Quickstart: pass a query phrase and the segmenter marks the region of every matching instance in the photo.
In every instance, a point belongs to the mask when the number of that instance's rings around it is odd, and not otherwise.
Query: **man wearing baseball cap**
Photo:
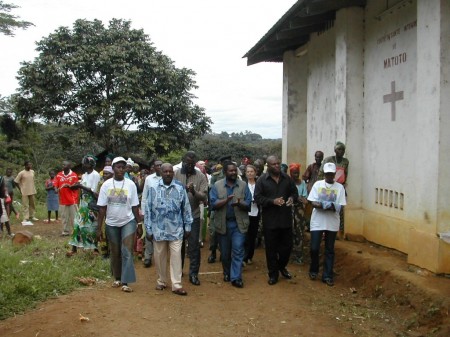
[[[311,280],[315,280],[318,276],[319,270],[319,254],[322,237],[324,238],[325,246],[325,250],[322,277],[322,281],[329,286],[334,286],[333,274],[334,258],[334,246],[340,222],[340,211],[346,204],[345,190],[342,184],[335,182],[336,166],[333,162],[323,164],[324,180],[319,180],[314,184],[308,197],[313,207],[313,211],[310,224],[310,231],[311,235],[310,248],[311,262],[309,272],[309,276]]]

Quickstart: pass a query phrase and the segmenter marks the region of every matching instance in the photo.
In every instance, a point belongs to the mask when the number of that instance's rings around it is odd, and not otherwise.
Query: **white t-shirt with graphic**
[[[129,222],[134,219],[134,215],[132,211],[132,206],[138,206],[139,202],[136,185],[131,179],[124,179],[121,181],[117,181],[112,178],[104,182],[100,189],[99,196],[97,203],[98,206],[107,206],[106,215],[106,224],[110,226],[121,227],[125,225]]]
[[[336,182],[331,185],[325,182],[325,180],[320,180],[314,184],[308,197],[308,201],[327,203],[334,203],[341,206],[346,206],[346,201],[345,192],[344,188],[341,184]],[[339,229],[340,219],[339,210],[333,211],[314,208],[311,218],[310,225],[310,231],[319,230],[338,231]]]

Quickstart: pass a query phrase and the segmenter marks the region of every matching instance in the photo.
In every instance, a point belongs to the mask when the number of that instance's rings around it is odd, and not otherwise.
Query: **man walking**
[[[161,179],[161,170],[162,160],[155,160],[153,165],[155,172],[146,177],[144,184],[141,201],[141,214],[144,215],[145,206],[146,204],[150,187],[151,186],[158,183]],[[149,268],[151,266],[153,253],[154,252],[152,240],[148,240],[146,235],[145,237],[144,258],[143,264],[145,268]]]
[[[268,284],[273,285],[278,282],[279,272],[285,279],[290,279],[293,277],[286,268],[288,263],[293,244],[292,229],[292,215],[291,208],[293,201],[298,199],[298,192],[294,182],[289,176],[281,172],[280,167],[280,160],[275,156],[269,156],[267,159],[267,173],[264,173],[257,181],[255,189],[255,200],[262,208],[262,215],[263,231],[265,243],[267,264],[269,277]]]
[[[214,230],[215,226],[214,225],[214,211],[210,209],[210,224],[209,226],[210,244],[209,246],[210,254],[208,258],[208,263],[215,263],[216,259],[216,253],[218,246],[218,239],[216,234]],[[223,179],[225,177],[223,171],[223,163],[227,161],[231,161],[231,156],[227,155],[220,158],[218,163],[216,167],[220,167],[221,168],[212,173],[210,181],[210,188],[214,185],[216,181]]]
[[[249,223],[249,219],[248,214],[252,200],[251,192],[245,182],[237,179],[237,166],[230,161],[223,163],[223,171],[225,175],[225,179],[217,181],[213,186],[210,192],[210,196],[211,206],[215,213],[215,219],[214,224],[221,251],[221,258],[225,283],[231,281],[232,285],[238,288],[242,288],[244,284],[242,278],[242,268],[245,251],[244,246]]]
[[[153,241],[154,247],[154,255],[155,265],[158,276],[156,290],[163,290],[167,287],[166,283],[167,275],[167,253],[170,252],[170,271],[172,287],[172,293],[179,295],[187,295],[186,290],[182,286],[181,280],[182,274],[181,249],[183,238],[189,237],[193,220],[188,197],[184,186],[173,178],[174,176],[173,167],[170,163],[166,163],[161,166],[161,171],[162,179],[156,184],[150,186],[148,195],[144,210],[144,222],[146,229],[146,235],[148,240]]]
[[[76,173],[71,170],[71,161],[63,161],[63,170],[57,174],[55,179],[54,186],[59,195],[59,209],[63,227],[62,236],[68,236],[72,233],[75,216],[77,210],[78,196],[78,190],[74,187],[78,182],[78,177]]]
[[[36,193],[35,182],[35,173],[32,167],[32,163],[29,161],[25,161],[24,166],[24,170],[20,171],[14,180],[14,181],[19,188],[22,195],[22,206],[23,218],[25,222],[37,221],[38,220],[35,216],[35,197]]]
[[[334,163],[336,167],[336,171],[334,180],[342,185],[345,189],[347,185],[348,175],[349,160],[346,158],[344,158],[346,147],[344,143],[337,141],[334,148],[335,156],[330,156],[324,159],[321,166],[319,174],[319,179],[324,179],[324,165],[327,163]],[[343,239],[345,226],[344,219],[344,209],[342,208],[340,215],[340,223],[339,228],[338,239]]]
[[[206,177],[202,172],[195,169],[195,165],[197,161],[196,154],[192,151],[188,151],[182,158],[182,166],[180,170],[175,171],[174,178],[180,182],[185,187],[189,200],[193,221],[191,229],[191,234],[187,240],[188,248],[188,255],[190,260],[189,273],[189,280],[192,284],[197,286],[200,285],[200,281],[198,277],[201,256],[199,239],[200,231],[200,203],[207,200],[208,186],[208,182]],[[185,240],[183,240],[182,251],[182,266],[184,266],[185,252]]]
[[[310,231],[311,235],[310,249],[311,259],[309,274],[310,280],[316,280],[319,270],[319,257],[320,245],[323,237],[325,244],[325,248],[322,281],[329,286],[333,286],[334,246],[340,222],[340,212],[346,204],[345,191],[343,186],[339,183],[335,182],[336,166],[334,163],[325,163],[323,168],[325,179],[318,181],[314,184],[308,199],[314,207],[311,220],[311,227]]]

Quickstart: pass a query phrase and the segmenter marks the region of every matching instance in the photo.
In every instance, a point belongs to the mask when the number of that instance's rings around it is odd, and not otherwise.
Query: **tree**
[[[18,6],[11,4],[5,3],[2,1],[0,1],[0,33],[4,34],[8,36],[14,36],[14,29],[19,28],[26,29],[33,24],[31,22],[23,21],[19,20],[19,17],[15,16],[10,13],[12,9],[18,8]]]
[[[195,98],[191,91],[197,88],[193,78],[195,74],[192,70],[185,68],[176,68],[170,58],[156,50],[143,30],[131,29],[131,21],[112,19],[106,29],[101,21],[76,20],[72,30],[62,26],[52,34],[37,43],[37,51],[41,54],[32,62],[23,62],[18,77],[20,85],[15,101],[17,112],[20,117],[27,120],[40,119],[46,122],[55,122],[61,125],[76,125],[82,130],[101,142],[105,149],[114,151],[128,142],[141,145],[145,152],[163,154],[182,147],[189,147],[191,142],[209,130],[211,121],[205,114],[203,109],[192,102]]]
[[[207,134],[194,142],[190,148],[191,150],[195,151],[198,156],[198,158],[205,159],[215,162],[222,156],[231,155],[233,160],[239,161],[245,156],[251,158],[252,161],[265,155],[275,154],[281,157],[281,139],[263,139],[260,135],[246,130],[245,133],[233,133],[229,135],[225,132],[218,134]]]

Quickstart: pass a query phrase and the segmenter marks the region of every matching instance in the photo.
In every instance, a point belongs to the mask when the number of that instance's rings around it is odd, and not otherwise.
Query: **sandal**
[[[167,286],[158,284],[155,289],[161,291],[165,289],[167,288],[165,287]]]
[[[71,257],[77,253],[73,251],[69,251],[67,252],[66,253],[66,257]]]
[[[121,286],[122,285],[121,281],[117,280],[113,282],[112,285],[113,288],[117,288]]]
[[[172,291],[173,293],[177,295],[186,296],[187,294],[186,290],[182,289],[184,288],[178,288],[180,289],[176,289]]]
[[[125,292],[130,293],[134,291],[129,287],[127,285],[123,285],[121,289],[124,293]]]

